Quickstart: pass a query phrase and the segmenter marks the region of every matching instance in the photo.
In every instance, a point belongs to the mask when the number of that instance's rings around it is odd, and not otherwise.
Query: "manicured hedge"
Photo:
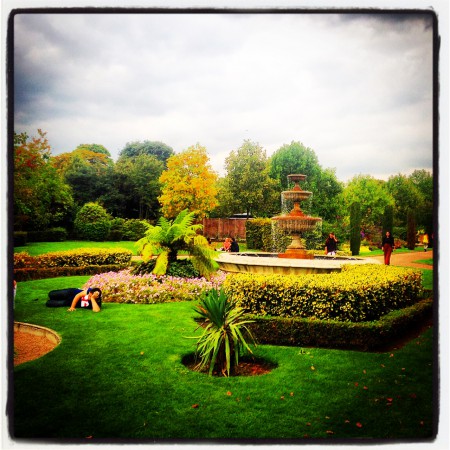
[[[94,249],[81,249],[68,251],[52,252],[36,256],[31,256],[26,252],[22,252],[14,254],[14,278],[18,281],[61,276],[87,275],[110,271],[121,270],[131,265],[132,251],[125,249]]]
[[[74,250],[67,251],[51,252],[33,257],[24,252],[14,254],[14,268],[33,267],[43,267],[47,268],[54,267],[79,267],[91,265],[112,265],[116,264],[121,265],[130,263],[132,255],[130,250],[120,248],[114,249],[83,248]]]
[[[89,266],[69,267],[53,267],[49,268],[35,267],[31,267],[16,269],[14,269],[14,278],[17,282],[24,281],[28,281],[40,279],[51,278],[66,276],[79,276],[100,274],[106,272],[116,272],[125,269],[129,265],[87,265]]]
[[[289,317],[304,317],[356,322],[376,320],[390,311],[412,305],[421,298],[422,289],[421,280],[422,276],[421,272],[410,269],[380,265],[369,264],[365,265],[344,265],[342,272],[329,274],[296,276],[244,274],[234,274],[227,276],[223,286],[230,299],[234,300],[249,314]]]
[[[388,313],[376,321],[362,322],[345,322],[334,320],[323,320],[299,318],[292,318],[249,316],[254,322],[247,325],[260,344],[333,348],[365,350],[376,350],[392,344],[395,340],[403,337],[412,330],[416,329],[432,317],[432,309],[433,303],[432,299],[425,299],[411,306]]]

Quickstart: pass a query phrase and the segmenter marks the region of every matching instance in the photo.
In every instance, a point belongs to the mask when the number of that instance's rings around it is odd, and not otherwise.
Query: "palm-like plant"
[[[224,376],[229,376],[233,374],[235,368],[239,362],[239,355],[246,351],[252,352],[244,336],[245,332],[256,346],[256,342],[246,324],[253,321],[247,320],[243,320],[244,311],[233,302],[229,300],[223,290],[212,289],[208,292],[203,294],[198,305],[194,309],[201,317],[204,330],[197,343],[197,357],[200,357],[200,361],[195,368],[200,371],[205,368],[209,368],[209,375],[213,373],[214,369]]]
[[[144,237],[137,242],[138,250],[141,254],[144,261],[147,261],[156,255],[156,262],[153,272],[156,275],[164,275],[170,262],[176,261],[179,250],[187,250],[191,257],[191,261],[195,269],[203,276],[207,277],[219,268],[214,258],[215,252],[209,245],[207,239],[197,232],[203,228],[201,224],[194,224],[195,214],[186,209],[179,213],[177,217],[172,221],[162,217],[158,221],[156,226],[150,226]]]

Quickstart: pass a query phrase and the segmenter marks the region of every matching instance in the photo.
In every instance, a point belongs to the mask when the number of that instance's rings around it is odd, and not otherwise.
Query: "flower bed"
[[[156,276],[152,274],[138,275],[132,275],[130,268],[119,272],[110,272],[92,276],[85,285],[84,288],[93,287],[97,287],[101,289],[103,302],[128,303],[139,303],[150,304],[181,301],[189,301],[197,299],[201,292],[221,285],[225,277],[224,273],[219,271],[209,280],[202,278],[184,278],[168,276]]]

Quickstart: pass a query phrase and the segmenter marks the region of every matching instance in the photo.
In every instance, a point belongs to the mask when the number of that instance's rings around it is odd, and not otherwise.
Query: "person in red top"
[[[69,306],[68,311],[75,311],[76,308],[90,309],[94,312],[99,312],[101,309],[102,298],[101,300],[101,290],[98,288],[89,288],[86,290],[75,288],[69,288],[67,289],[55,290],[48,292],[49,299],[45,305],[49,307],[54,307]]]
[[[384,254],[384,261],[385,265],[390,265],[390,260],[392,252],[394,249],[394,239],[389,231],[386,231],[386,233],[382,240],[382,247]]]

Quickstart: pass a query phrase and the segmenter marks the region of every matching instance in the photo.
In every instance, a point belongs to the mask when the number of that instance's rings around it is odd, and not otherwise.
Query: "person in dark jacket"
[[[330,256],[334,256],[336,255],[337,247],[337,239],[334,234],[335,233],[330,233],[329,236],[326,241],[325,246],[325,254]]]
[[[94,312],[99,312],[101,309],[102,298],[101,300],[101,290],[98,288],[88,288],[86,291],[78,288],[69,288],[67,289],[63,289],[50,291],[48,295],[49,299],[46,304],[47,307],[58,307],[69,306],[68,311],[75,311],[76,308],[90,309]]]
[[[384,254],[384,261],[385,265],[390,265],[390,260],[392,252],[394,249],[394,239],[389,231],[386,231],[386,233],[382,240],[382,247]]]
[[[239,252],[239,246],[235,238],[234,237],[230,239],[232,240],[231,241],[230,252]]]

